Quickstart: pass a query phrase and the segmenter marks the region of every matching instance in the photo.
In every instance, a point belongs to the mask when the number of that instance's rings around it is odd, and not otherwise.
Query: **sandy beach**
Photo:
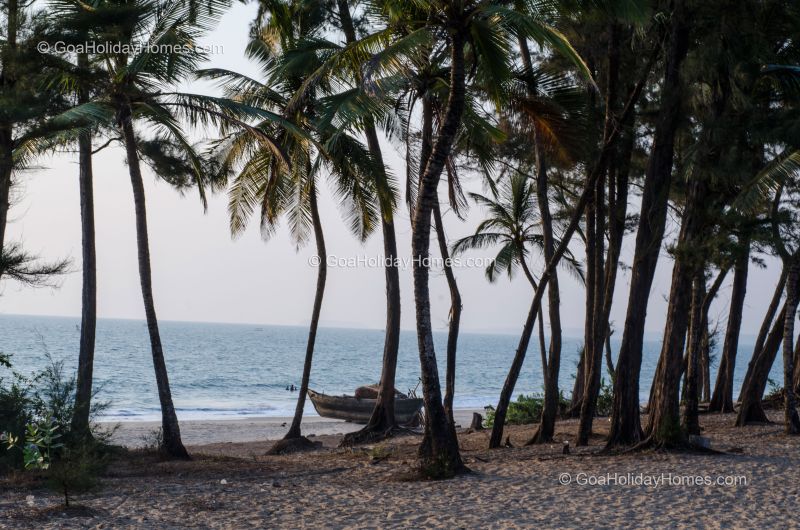
[[[194,446],[228,442],[251,442],[280,439],[286,432],[292,421],[292,417],[255,417],[246,419],[214,420],[190,420],[181,422],[181,435],[185,444]],[[130,422],[100,422],[101,429],[113,432],[111,439],[112,443],[131,448],[139,448],[152,445],[157,431],[160,427],[160,422],[152,421],[132,421]],[[308,436],[340,436],[359,429],[361,425],[315,416],[309,416],[303,420],[302,427],[303,433]],[[485,413],[481,409],[455,409],[454,416],[456,423],[464,427],[469,426],[473,412]]]
[[[509,427],[512,448],[487,450],[488,432],[460,433],[461,450],[471,473],[443,482],[418,481],[409,479],[419,436],[404,436],[373,446],[345,449],[335,448],[341,436],[332,433],[318,436],[325,446],[317,451],[285,456],[264,456],[270,442],[233,442],[233,435],[265,427],[254,421],[250,426],[219,422],[186,423],[187,434],[217,427],[219,437],[230,441],[190,446],[195,459],[189,462],[164,462],[150,452],[134,451],[114,461],[96,490],[76,499],[85,509],[67,513],[57,507],[60,498],[47,490],[26,488],[10,479],[1,485],[0,526],[11,528],[379,528],[532,528],[565,528],[583,526],[598,528],[749,528],[789,528],[796,525],[795,511],[800,502],[797,470],[800,463],[800,439],[783,435],[781,424],[734,428],[732,415],[703,415],[700,420],[717,454],[651,452],[616,455],[599,455],[607,422],[599,418],[591,446],[563,455],[561,440],[573,440],[577,425],[571,420],[557,424],[557,444],[523,447],[534,426]]]

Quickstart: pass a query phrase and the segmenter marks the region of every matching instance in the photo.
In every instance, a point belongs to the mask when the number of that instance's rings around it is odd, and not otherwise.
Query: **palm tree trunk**
[[[743,310],[746,295],[750,248],[749,238],[743,242],[744,250],[737,260],[735,267],[728,321],[720,364],[714,389],[709,406],[709,412],[723,412],[728,413],[734,411],[733,400],[733,380],[741,326]]]
[[[668,198],[671,181],[675,138],[681,112],[682,96],[680,70],[688,49],[688,31],[685,1],[676,0],[673,11],[671,32],[666,56],[664,80],[661,92],[661,106],[657,119],[653,146],[646,171],[641,204],[641,212],[637,233],[626,316],[617,364],[608,447],[633,444],[641,440],[642,434],[639,409],[639,382],[647,307],[665,228]]]
[[[381,378],[379,394],[375,408],[367,425],[362,429],[345,437],[342,444],[351,444],[383,437],[391,435],[396,427],[394,408],[396,371],[399,349],[401,314],[400,283],[396,259],[398,255],[392,203],[381,150],[376,129],[372,120],[368,118],[364,126],[369,152],[381,169],[375,180],[379,193],[379,205],[382,218],[382,225],[385,265],[386,296],[387,302],[385,336]],[[348,44],[355,42],[357,38],[347,0],[337,0],[337,7],[341,26]]]
[[[500,447],[504,428],[504,424],[509,404],[524,361],[532,328],[541,305],[545,287],[547,287],[575,232],[578,228],[586,207],[594,190],[594,186],[606,164],[615,149],[620,133],[619,127],[613,127],[609,136],[605,138],[594,167],[589,173],[572,215],[558,245],[554,251],[552,259],[548,261],[541,278],[538,289],[531,304],[523,332],[501,392],[495,412],[495,420],[490,438],[489,447],[494,448]],[[628,120],[640,97],[646,81],[658,57],[661,48],[660,43],[651,52],[648,60],[630,94],[618,121],[623,124]]]
[[[544,403],[539,428],[528,443],[544,443],[552,440],[559,404],[558,378],[560,370],[560,361],[562,338],[560,311],[560,294],[557,270],[553,269],[547,289],[548,297],[548,309],[550,317],[550,343],[549,352],[545,354],[544,326],[541,305],[538,310],[540,345],[544,384]],[[542,226],[544,255],[546,263],[551,262],[555,251],[555,245],[553,231],[553,224],[548,195],[547,162],[545,148],[538,133],[534,127],[534,149],[536,168],[536,193]],[[526,75],[528,92],[533,97],[536,93],[536,88],[530,75],[533,69],[529,48],[526,39],[520,37],[519,42]],[[529,339],[524,339],[520,341],[527,343]]]
[[[91,405],[96,324],[96,261],[92,155],[91,133],[82,133],[78,138],[79,152],[79,178],[82,244],[82,308],[80,346],[76,384],[75,405],[71,425],[72,433],[82,436],[91,436],[89,421]],[[81,54],[78,58],[78,67],[85,67],[88,61],[85,55]],[[80,102],[85,102],[87,98],[86,93],[81,93]]]
[[[455,423],[453,415],[453,403],[455,388],[457,346],[462,306],[459,288],[452,268],[439,204],[437,203],[432,211],[440,253],[442,258],[444,271],[450,293],[451,303],[450,308],[446,360],[446,384],[443,405],[449,421],[453,429],[455,429]]]
[[[308,337],[302,377],[295,411],[291,425],[287,433],[284,437],[284,440],[292,439],[301,437],[301,425],[306,397],[308,390],[317,332],[326,282],[327,272],[325,241],[320,218],[317,200],[316,184],[312,182],[309,192],[309,200],[312,223],[319,262],[316,288]]]
[[[451,37],[451,59],[449,95],[444,119],[420,183],[420,193],[413,218],[412,242],[414,293],[422,382],[425,410],[425,433],[420,451],[426,473],[432,476],[450,476],[461,471],[465,467],[461,459],[457,439],[444,410],[432,333],[429,282],[429,267],[431,220],[431,213],[438,203],[437,189],[442,172],[449,157],[456,137],[465,105],[465,76],[464,53],[465,37],[457,30]]]
[[[176,458],[190,458],[182,443],[178,420],[173,403],[153,299],[151,271],[144,187],[137,148],[137,144],[128,107],[120,121],[125,144],[134,198],[136,225],[139,274],[147,324],[151,345],[152,356],[162,414],[162,448],[167,455]]]
[[[789,267],[786,285],[786,312],[784,320],[783,339],[784,402],[784,424],[786,433],[792,435],[800,434],[800,419],[796,407],[796,399],[794,391],[794,324],[797,314],[799,293],[798,288],[800,273],[800,255],[792,257],[792,262]]]

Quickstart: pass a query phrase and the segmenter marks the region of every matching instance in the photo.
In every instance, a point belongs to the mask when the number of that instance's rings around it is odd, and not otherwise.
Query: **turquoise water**
[[[297,394],[286,390],[287,385],[299,386],[307,334],[305,327],[174,322],[162,321],[160,325],[175,405],[180,419],[212,419],[292,415]],[[105,420],[152,420],[160,417],[145,321],[100,319],[97,328],[95,367],[95,384],[99,389],[98,399],[111,402]],[[318,333],[310,384],[311,389],[331,394],[351,393],[357,386],[379,381],[383,342],[383,331],[331,328],[321,328]],[[80,319],[75,318],[16,316],[2,315],[0,319],[0,351],[12,355],[15,368],[23,373],[38,370],[45,366],[47,352],[56,360],[64,360],[65,368],[73,374],[77,363]],[[511,335],[462,333],[459,339],[455,407],[478,408],[495,404],[517,345],[518,337]],[[412,331],[402,331],[396,386],[403,391],[415,388],[420,377],[416,338]],[[543,389],[538,341],[532,341],[516,390],[520,393],[539,392]],[[581,339],[565,337],[560,382],[566,393],[571,392]],[[646,400],[660,345],[652,340],[646,343],[642,374],[642,400]],[[736,390],[740,387],[752,347],[743,343],[736,369]],[[435,333],[441,376],[443,382],[446,333]],[[781,379],[776,362],[773,379]],[[309,403],[306,413],[315,414]]]

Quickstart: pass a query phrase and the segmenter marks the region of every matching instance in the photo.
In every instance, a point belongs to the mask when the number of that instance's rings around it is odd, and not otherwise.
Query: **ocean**
[[[160,327],[175,406],[180,420],[238,418],[292,415],[297,394],[285,388],[300,383],[307,336],[306,327],[162,321]],[[139,320],[99,319],[97,325],[94,382],[98,399],[110,403],[101,419],[109,421],[156,420],[160,416],[146,324]],[[309,388],[328,394],[352,393],[357,386],[377,382],[380,376],[383,341],[382,330],[319,328]],[[80,318],[1,315],[0,320],[0,352],[12,355],[13,368],[22,373],[32,373],[45,367],[48,354],[54,361],[63,361],[66,373],[73,375],[77,365]],[[462,333],[459,338],[456,381],[455,407],[476,408],[495,405],[518,342],[518,335]],[[419,365],[415,332],[402,331],[397,374],[397,388],[403,392],[418,387]],[[538,339],[533,337],[515,393],[541,393],[543,386]],[[564,337],[560,385],[567,395],[571,392],[582,338]],[[660,347],[659,341],[646,341],[643,357],[641,399],[646,402]],[[741,343],[737,361],[734,387],[738,391],[752,352],[752,345]],[[434,335],[442,385],[444,381],[446,331]],[[775,364],[772,379],[781,381],[780,363]],[[316,415],[309,402],[304,413]],[[0,367],[0,378],[9,375]]]

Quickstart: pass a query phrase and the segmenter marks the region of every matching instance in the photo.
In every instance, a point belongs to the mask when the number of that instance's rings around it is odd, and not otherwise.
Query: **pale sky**
[[[308,265],[314,244],[296,252],[284,226],[267,244],[261,240],[256,218],[245,234],[233,242],[229,233],[225,194],[211,197],[205,214],[195,191],[182,196],[145,169],[145,178],[156,309],[160,319],[169,320],[298,325],[307,324],[315,290],[316,270]],[[12,210],[8,238],[23,241],[26,249],[49,259],[72,257],[74,271],[62,279],[59,288],[30,289],[5,281],[0,292],[0,313],[79,316],[81,300],[81,250],[77,155],[66,154],[41,161],[41,168],[19,175],[18,201]],[[94,158],[98,267],[98,317],[144,319],[137,268],[132,193],[122,148],[105,149]],[[456,269],[463,300],[462,330],[470,332],[520,332],[533,294],[523,277],[488,284],[482,267]],[[322,325],[373,328],[383,328],[385,316],[384,278],[382,268],[330,268],[322,313]],[[205,43],[223,46],[224,53],[213,56],[211,65],[256,74],[243,56],[248,26],[256,6],[236,3]],[[328,252],[338,258],[373,257],[383,254],[379,231],[363,245],[350,234],[327,187],[323,186],[321,207]],[[767,270],[751,269],[742,333],[756,334],[780,270],[772,260]],[[562,318],[566,333],[579,336],[583,327],[584,291],[569,275],[561,274]],[[663,251],[648,311],[647,332],[662,334],[671,263]],[[450,299],[443,274],[434,272],[431,279],[434,327],[445,329]],[[450,212],[444,215],[450,240],[471,233],[484,214],[474,205],[463,223]],[[402,328],[415,328],[411,269],[402,271]],[[618,329],[623,325],[630,272],[620,271],[612,319]],[[410,258],[410,226],[404,204],[397,214],[396,224],[400,257]],[[726,319],[731,274],[711,312],[712,319]],[[405,175],[401,157],[388,144],[383,146],[394,175]],[[627,236],[622,261],[629,265],[635,237]],[[465,182],[466,189],[481,191],[476,177]],[[469,257],[489,257],[492,251],[470,253]],[[187,90],[208,90],[194,83]],[[541,259],[532,266],[540,271]],[[433,256],[439,256],[434,241]]]

